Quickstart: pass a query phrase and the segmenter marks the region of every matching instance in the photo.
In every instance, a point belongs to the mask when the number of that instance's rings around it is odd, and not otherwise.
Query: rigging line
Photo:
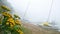
[[[53,4],[53,0],[52,0],[51,5],[49,12],[48,18],[47,21],[48,22],[50,17],[52,8]]]
[[[25,12],[23,16],[23,20],[25,20],[26,14],[28,9],[30,5],[30,0],[29,0],[26,8]]]

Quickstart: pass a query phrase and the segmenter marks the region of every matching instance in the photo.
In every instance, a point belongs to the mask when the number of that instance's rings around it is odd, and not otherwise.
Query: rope
[[[48,23],[50,16],[53,4],[53,0],[52,0],[51,5],[49,12],[48,18],[47,21]],[[23,19],[24,20],[28,9],[30,4],[30,0],[29,0],[27,6],[27,7],[24,14]]]
[[[48,18],[47,21],[48,23],[50,16],[53,4],[53,0],[52,0],[51,5],[49,12]]]
[[[30,0],[29,0],[27,6],[27,7],[24,14],[23,19],[24,20],[25,20],[26,14],[28,9],[30,5]]]

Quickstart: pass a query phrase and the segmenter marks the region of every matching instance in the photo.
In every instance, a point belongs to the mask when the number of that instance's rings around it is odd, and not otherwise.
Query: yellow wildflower
[[[17,19],[16,21],[15,19],[15,22],[16,24],[21,25],[21,21]]]
[[[3,12],[2,14],[3,16],[12,17],[12,15],[7,12]]]
[[[8,20],[7,21],[11,23],[13,25],[15,25],[14,19],[12,18],[8,18]]]
[[[20,30],[17,30],[17,32],[20,32],[18,33],[22,34],[24,33]]]
[[[14,22],[13,18],[8,18],[8,20],[6,21],[13,22]]]
[[[20,33],[21,34],[23,34],[22,30]]]
[[[9,22],[6,22],[6,25],[9,25]]]
[[[13,27],[14,26],[11,22],[10,25],[10,27]]]
[[[10,11],[11,9],[4,5],[2,5],[1,8],[5,10]]]

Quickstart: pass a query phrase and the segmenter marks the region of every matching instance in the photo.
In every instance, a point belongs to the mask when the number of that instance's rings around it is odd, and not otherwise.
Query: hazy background
[[[51,5],[52,0],[8,0],[8,3],[9,1],[14,9],[15,9],[15,13],[17,13],[20,17],[21,15],[21,19],[27,21],[32,22],[32,24],[38,24],[41,22],[42,24],[42,22],[46,22],[48,18],[49,12]],[[53,7],[51,9],[51,13],[49,21],[50,22],[54,21],[59,28],[60,28],[59,25],[60,27],[60,0],[53,0]],[[36,23],[36,22],[37,22],[38,23]]]

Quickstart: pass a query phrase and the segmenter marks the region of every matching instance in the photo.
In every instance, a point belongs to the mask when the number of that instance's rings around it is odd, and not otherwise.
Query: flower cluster
[[[4,16],[11,17],[13,16],[7,12],[2,12],[3,17]]]
[[[8,18],[7,23],[6,21],[6,25],[10,25],[10,27],[13,27],[15,24],[14,20],[12,19],[14,18]]]
[[[7,34],[8,32],[11,32],[11,34],[23,34],[23,32],[21,28],[22,26],[21,25],[20,17],[14,14],[14,15],[10,14],[10,9],[6,7],[8,7],[3,5],[3,6],[1,6],[2,9],[6,11],[3,11],[0,13],[2,16],[3,18],[2,20],[0,19],[2,23],[1,23],[1,28],[0,29],[2,29],[4,31],[4,33],[6,33]],[[12,16],[14,16],[13,18]],[[19,18],[17,19],[17,18]],[[9,31],[7,32],[7,31]],[[1,10],[1,9],[0,10]],[[8,11],[9,11],[9,12]],[[1,16],[0,17],[1,17]]]

